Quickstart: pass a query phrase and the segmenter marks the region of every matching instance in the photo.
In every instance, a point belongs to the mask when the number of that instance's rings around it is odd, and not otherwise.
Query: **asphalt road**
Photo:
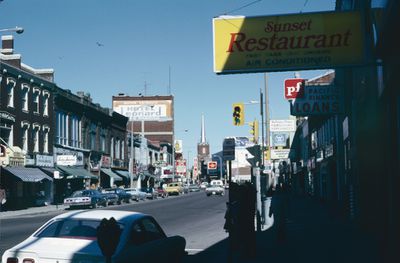
[[[225,208],[226,210],[227,194],[224,197],[216,196],[207,197],[203,191],[175,197],[169,197],[164,199],[148,200],[143,202],[111,206],[101,209],[106,209],[132,211],[137,211],[149,214],[154,216],[168,236],[179,235],[185,237],[187,243],[186,248],[189,254],[195,254],[228,237],[223,229]],[[5,218],[0,220],[0,256],[7,249],[22,241],[49,219],[63,211],[58,212],[44,213],[41,214],[20,216],[13,218]]]

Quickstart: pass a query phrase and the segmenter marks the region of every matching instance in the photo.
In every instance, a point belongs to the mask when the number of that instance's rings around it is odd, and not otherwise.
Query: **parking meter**
[[[105,218],[103,218],[100,224],[97,228],[97,241],[102,253],[105,257],[107,263],[111,263],[111,258],[115,251],[119,242],[120,236],[122,231],[120,227],[116,221],[112,216],[109,220]]]

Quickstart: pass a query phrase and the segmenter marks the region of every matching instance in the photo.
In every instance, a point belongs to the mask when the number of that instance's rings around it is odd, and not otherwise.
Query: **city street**
[[[146,213],[154,216],[168,236],[173,235],[180,235],[185,237],[187,243],[186,248],[189,254],[194,254],[202,251],[212,245],[228,237],[223,228],[225,208],[225,203],[227,200],[227,194],[224,197],[216,196],[207,197],[204,192],[197,192],[175,197],[169,197],[165,199],[147,200],[143,202],[111,206],[103,209],[134,211]],[[5,217],[0,219],[0,255],[7,249],[22,241],[48,219],[64,211],[46,213],[13,217]]]

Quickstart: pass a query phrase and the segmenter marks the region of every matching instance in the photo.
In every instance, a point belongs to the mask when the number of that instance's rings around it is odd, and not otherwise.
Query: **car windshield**
[[[99,225],[101,221],[100,220],[78,219],[65,219],[63,220],[58,220],[51,222],[47,225],[39,232],[34,236],[37,237],[70,238],[77,239],[83,239],[96,240],[97,238],[96,232]],[[123,224],[118,223],[121,229],[123,229]]]

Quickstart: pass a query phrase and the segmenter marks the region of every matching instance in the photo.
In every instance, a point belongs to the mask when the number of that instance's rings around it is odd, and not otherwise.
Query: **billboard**
[[[130,121],[161,121],[172,120],[172,100],[137,100],[133,99],[131,100],[127,99],[125,100],[113,100],[113,110],[129,118]]]
[[[305,13],[274,16],[259,16],[255,17],[235,16],[222,16],[213,19],[213,30],[214,72],[218,74],[223,74],[253,72],[262,72],[285,71],[307,69],[335,68],[340,66],[359,65],[365,61],[364,39],[361,15],[359,12],[334,12]]]

